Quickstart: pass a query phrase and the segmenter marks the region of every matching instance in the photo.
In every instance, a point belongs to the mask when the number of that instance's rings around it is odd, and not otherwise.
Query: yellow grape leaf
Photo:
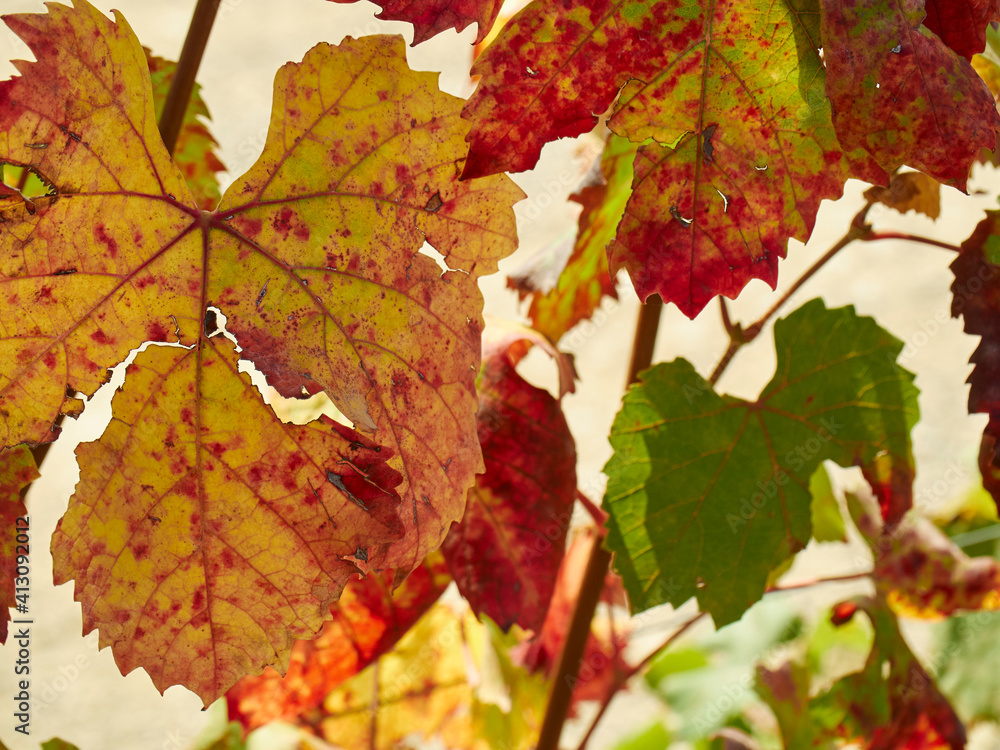
[[[210,703],[244,674],[257,673],[270,664],[285,672],[293,638],[315,638],[357,565],[399,535],[397,473],[386,465],[389,452],[327,418],[304,426],[281,423],[255,390],[227,339],[219,335],[191,347],[148,347],[129,368],[125,386],[113,401],[114,420],[100,440],[77,447],[81,481],[52,538],[54,578],[58,585],[75,578],[75,598],[83,604],[85,634],[99,627],[101,647],[110,645],[124,674],[142,665],[160,690],[181,683]]]
[[[128,384],[102,448],[87,448],[80,466],[93,483],[78,494],[55,542],[59,580],[75,578],[89,628],[98,627],[124,668],[146,665],[160,689],[181,680],[208,701],[247,672],[285,663],[292,639],[316,634],[350,571],[391,568],[403,576],[419,564],[463,514],[466,493],[483,465],[476,429],[475,373],[479,370],[482,297],[476,281],[517,245],[512,205],[524,195],[506,176],[459,182],[467,152],[460,100],[436,89],[436,74],[409,71],[402,39],[380,36],[317,47],[277,72],[271,125],[261,159],[225,193],[216,212],[202,211],[159,138],[146,54],[123,18],[111,21],[83,0],[72,8],[52,3],[47,14],[6,16],[4,20],[31,48],[38,62],[17,61],[20,76],[0,83],[0,164],[35,173],[46,191],[31,201],[0,202],[0,295],[6,310],[0,325],[0,446],[53,440],[58,415],[79,413],[83,403],[73,394],[93,395],[113,367],[146,341],[189,347],[139,357],[140,368],[170,356],[181,358],[161,398],[142,415],[148,449],[126,465],[105,456],[129,450],[114,433],[140,417],[119,411],[143,389]],[[185,421],[173,400],[185,398],[192,415],[211,410],[202,394],[233,403],[246,395],[245,381],[214,382],[203,362],[232,360],[208,339],[218,328],[218,309],[242,351],[285,397],[325,391],[370,442],[353,432],[306,457],[316,462],[350,454],[352,444],[381,449],[389,468],[399,473],[399,530],[385,518],[374,529],[340,473],[296,476],[294,489],[270,473],[240,490],[208,470],[217,436]],[[296,517],[273,519],[296,525],[295,542],[272,540],[296,586],[265,586],[248,561],[275,531],[264,523],[271,499],[296,492],[295,513],[322,488],[337,495],[355,521],[341,523],[332,538],[327,514],[313,513],[310,527],[298,529]],[[166,597],[180,609],[165,622],[146,622],[146,575],[162,575],[180,560],[189,572]],[[268,414],[252,422],[250,406],[228,416],[255,446],[278,444],[289,432]],[[168,492],[176,536],[155,531],[135,507],[109,507],[127,497],[143,503]],[[248,545],[229,550],[240,573],[213,570],[224,538]],[[334,559],[313,560],[312,544],[338,550]],[[248,609],[207,596],[218,585]],[[103,476],[115,477],[114,499],[93,482]],[[421,250],[426,241],[443,256],[446,271]],[[259,588],[280,599],[280,607],[251,596]],[[186,633],[166,646],[165,633],[176,626]],[[225,453],[226,465],[237,471],[246,463]],[[86,505],[108,508],[104,517],[79,510]],[[225,523],[219,529],[198,527],[211,517]],[[171,429],[188,433],[187,443],[171,438]],[[204,611],[209,624],[187,621]]]

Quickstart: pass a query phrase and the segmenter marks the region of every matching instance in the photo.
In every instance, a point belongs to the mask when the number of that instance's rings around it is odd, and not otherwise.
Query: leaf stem
[[[611,553],[603,547],[605,530],[598,526],[577,599],[554,674],[536,750],[558,750],[559,741],[571,701],[574,687],[593,618],[611,562]],[[637,381],[637,374],[651,364],[662,308],[662,298],[653,294],[640,309],[628,372],[628,386]]]
[[[162,139],[169,153],[173,153],[194,86],[196,76],[221,0],[198,0],[158,124]]]
[[[917,235],[913,235],[908,233],[888,231],[889,232],[870,232],[865,236],[861,238],[864,241],[873,241],[891,239],[899,239],[932,246],[959,253],[962,247],[948,243]]]
[[[809,279],[841,250],[853,241],[868,239],[872,232],[865,220],[872,206],[872,202],[866,202],[862,209],[855,215],[846,233],[825,253],[809,267],[758,321],[745,328],[738,323],[728,322],[728,309],[724,307],[724,323],[730,336],[730,342],[725,352],[709,378],[709,383],[715,385],[729,365],[738,350],[755,339],[765,325]]]
[[[598,527],[603,526],[609,515],[588,497],[578,489],[576,491],[576,498],[590,515]]]

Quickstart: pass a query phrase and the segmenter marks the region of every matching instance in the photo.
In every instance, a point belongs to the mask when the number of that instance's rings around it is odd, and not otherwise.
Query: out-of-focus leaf
[[[485,624],[489,635],[491,650],[485,652],[481,667],[482,674],[472,708],[475,740],[474,750],[531,750],[538,744],[538,737],[548,700],[549,686],[546,676],[541,673],[533,674],[515,663],[511,656],[518,643],[518,635],[514,633],[505,634],[488,619]],[[484,658],[490,653],[494,658]]]
[[[661,723],[657,722],[639,733],[623,740],[614,746],[614,750],[663,750],[668,747],[672,737]]]
[[[984,434],[980,456],[980,467],[986,489],[990,491],[1000,508],[1000,453],[996,442],[1000,435],[1000,272],[1000,229],[997,224],[1000,211],[988,211],[986,216],[962,245],[960,254],[950,266],[955,278],[951,288],[953,297],[951,311],[953,317],[963,316],[965,333],[981,336],[981,340],[970,360],[974,368],[967,381],[970,385],[968,408],[970,413],[986,413],[989,418]]]
[[[562,560],[576,492],[576,448],[558,400],[547,392],[524,381],[514,368],[523,341],[502,335],[499,342],[484,341],[484,362],[477,384],[480,406],[476,419],[487,472],[477,477],[475,487],[470,490],[463,521],[453,526],[441,549],[460,591],[477,614],[486,614],[506,632],[515,623],[526,629],[538,631],[544,621]],[[549,351],[558,359],[566,357],[549,345]]]
[[[924,214],[932,219],[937,219],[940,214],[940,183],[921,172],[906,172],[894,174],[888,188],[875,185],[864,192],[865,200],[882,203],[904,215],[911,210]]]
[[[895,613],[902,616],[930,619],[939,619],[963,610],[1000,609],[1000,562],[991,557],[970,558],[929,520],[914,513],[907,516],[900,524],[890,527],[883,525],[874,508],[865,506],[852,497],[849,501],[856,522],[872,549],[874,556],[874,580]]]
[[[333,620],[326,623],[321,634],[314,640],[296,642],[292,649],[288,669],[284,677],[268,666],[262,675],[243,677],[226,695],[230,716],[249,730],[279,719],[289,721],[308,721],[329,693],[391,648],[436,601],[450,580],[443,557],[435,551],[395,591],[391,590],[393,577],[391,571],[350,580],[340,599],[331,606]]]
[[[182,683],[209,704],[245,674],[257,674],[269,663],[285,671],[293,639],[316,637],[348,579],[401,533],[396,492],[401,476],[387,465],[391,451],[326,418],[303,427],[280,422],[245,375],[237,371],[238,357],[228,339],[218,335],[191,348],[149,346],[128,369],[125,385],[112,402],[114,417],[101,439],[76,448],[82,476],[52,539],[54,579],[59,585],[75,578],[74,597],[83,604],[85,634],[98,627],[101,647],[110,645],[123,674],[143,666],[159,690]]]
[[[875,640],[864,670],[846,677],[834,684],[831,689],[810,702],[809,711],[814,728],[821,736],[863,742],[865,750],[964,750],[966,741],[965,729],[947,700],[910,650],[899,631],[897,620],[884,602],[869,598],[857,598],[852,602],[868,615],[875,627]]]
[[[821,464],[810,478],[809,487],[811,499],[811,505],[812,537],[820,542],[846,542],[845,522],[831,484],[825,465]]]
[[[534,327],[556,342],[577,323],[590,318],[605,295],[617,299],[615,284],[608,271],[607,246],[614,238],[626,204],[631,194],[632,165],[638,145],[611,133],[607,141],[594,184],[588,184],[569,198],[584,206],[579,218],[576,240],[561,267],[540,269],[526,264],[508,277],[507,286],[518,291],[520,299],[532,297],[528,313]],[[555,275],[555,281],[551,284],[538,277],[542,273]]]
[[[459,616],[448,605],[438,604],[430,609],[390,652],[327,696],[320,716],[314,719],[313,725],[321,736],[344,750],[397,747],[407,736],[425,742],[432,738],[446,748],[466,748],[472,741],[471,706],[474,696],[467,669],[467,652],[473,663],[480,661],[485,639],[483,628],[469,611]]]
[[[481,43],[490,31],[499,13],[504,0],[373,0],[384,10],[376,17],[389,21],[401,21],[414,24],[414,46],[444,31],[451,29],[460,32],[472,23],[478,23],[478,32],[475,43]],[[330,0],[339,3],[352,3],[358,0]]]
[[[689,638],[663,651],[652,659],[646,682],[664,701],[676,715],[676,738],[690,742],[706,736],[729,723],[753,702],[754,664],[786,648],[801,633],[801,621],[790,612],[786,602],[772,599],[759,603],[738,622],[721,630]]]
[[[985,50],[987,28],[992,23],[1000,21],[1000,2],[996,0],[926,0],[924,4],[926,15],[923,21],[924,25],[939,36],[942,42],[964,58],[969,59]]]
[[[756,669],[756,677],[755,690],[774,713],[777,718],[785,748],[812,748],[815,730],[808,712],[810,679],[808,667],[790,661],[786,661],[774,669],[759,664]]]
[[[954,705],[957,712],[966,722],[986,721],[1000,721],[1000,612],[979,612],[952,618],[947,622],[938,651],[941,659],[938,680],[940,689]]]
[[[967,59],[956,53],[921,24],[925,5],[919,0],[821,0],[823,58],[826,70],[826,93],[833,106],[833,121],[839,141],[846,150],[864,148],[888,173],[905,164],[964,191],[971,164],[981,148],[994,149],[1000,118],[992,96]]]
[[[555,588],[542,628],[535,638],[517,648],[514,655],[515,662],[526,667],[532,672],[547,672],[551,677],[566,637],[586,567],[586,562],[596,538],[594,531],[589,529],[576,534],[570,544],[559,570]],[[624,654],[631,628],[627,620],[616,618],[608,619],[599,617],[594,620],[584,651],[579,672],[573,688],[571,711],[577,702],[585,700],[602,700],[618,687],[618,678],[630,669]],[[619,598],[614,591],[620,587],[620,580],[610,571],[605,582],[604,599],[614,601]]]
[[[805,546],[812,533],[808,481],[824,458],[845,466],[869,464],[882,453],[894,463],[912,466],[909,432],[918,415],[913,375],[894,364],[903,345],[869,318],[858,317],[851,307],[829,310],[816,299],[775,324],[776,374],[754,403],[720,395],[683,360],[655,366],[640,376],[640,383],[628,391],[609,437],[615,452],[605,468],[609,481],[604,506],[610,513],[608,546],[615,554],[615,569],[622,575],[634,612],[668,601],[678,607],[693,595],[719,626],[735,621],[763,594],[769,572]]]
[[[196,204],[204,210],[211,210],[219,203],[220,195],[217,173],[226,169],[215,153],[217,143],[202,120],[210,120],[209,111],[200,94],[200,86],[196,83],[191,95],[173,153],[173,159],[183,174]],[[173,78],[177,63],[156,56],[148,49],[144,48],[149,67],[154,98],[155,114],[158,122]]]
[[[18,546],[23,547],[20,551],[29,555],[32,545],[36,551],[41,548],[31,531],[26,507],[20,494],[21,490],[39,476],[30,450],[23,446],[0,450],[0,526],[3,530],[3,537],[0,541],[0,644],[5,644],[11,617],[9,608],[17,608],[16,589],[20,587],[26,591],[28,587],[27,578],[18,582],[17,567]],[[24,545],[19,545],[18,536],[23,531],[25,541]]]

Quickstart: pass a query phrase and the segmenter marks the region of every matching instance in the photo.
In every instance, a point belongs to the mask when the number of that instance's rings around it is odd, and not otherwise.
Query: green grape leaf
[[[636,612],[667,601],[678,606],[694,595],[719,626],[735,621],[763,595],[769,572],[805,546],[811,535],[809,479],[822,460],[829,459],[841,465],[868,464],[883,451],[898,464],[912,464],[909,432],[919,417],[913,375],[894,363],[903,345],[869,318],[859,317],[851,307],[829,310],[815,299],[775,324],[777,372],[755,402],[720,395],[683,360],[657,365],[640,376],[640,383],[627,393],[609,437],[615,452],[604,469],[610,478],[604,504],[609,513],[607,542]]]

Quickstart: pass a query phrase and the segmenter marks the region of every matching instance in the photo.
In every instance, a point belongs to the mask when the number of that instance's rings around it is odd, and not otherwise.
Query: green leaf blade
[[[763,595],[768,573],[806,545],[812,532],[809,480],[821,461],[828,458],[842,465],[865,464],[887,451],[894,462],[912,463],[909,433],[918,416],[913,375],[894,363],[903,345],[868,318],[858,317],[851,307],[829,310],[817,299],[774,325],[778,358],[776,374],[755,403],[718,395],[684,360],[655,366],[628,392],[609,436],[615,452],[605,468],[609,481],[605,504],[610,514],[608,542],[636,612],[668,601],[677,607],[693,595],[720,626],[734,621]]]

